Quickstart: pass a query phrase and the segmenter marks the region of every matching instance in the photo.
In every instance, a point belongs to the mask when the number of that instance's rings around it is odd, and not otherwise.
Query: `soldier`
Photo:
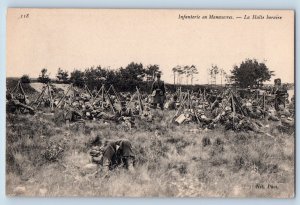
[[[70,106],[66,109],[66,110],[64,114],[65,120],[68,125],[70,121],[71,122],[75,122],[83,120],[82,119],[82,115],[83,117],[82,113],[81,113],[76,109],[75,109]]]
[[[232,119],[232,112],[230,107],[228,106],[227,106],[223,109],[225,110],[219,109],[219,111],[217,115],[215,115],[214,119],[211,119],[207,118],[206,123],[208,124],[208,128],[212,129],[212,128],[216,127],[216,125],[219,121],[222,125],[223,124],[226,126],[227,123],[229,127],[230,121],[229,123],[229,118]]]
[[[267,108],[266,117],[267,120],[275,121],[279,121],[280,120],[278,116],[277,117],[277,113],[275,109],[271,107],[268,106]]]
[[[118,123],[119,122],[123,123],[127,125],[131,128],[134,124],[134,118],[132,113],[131,110],[126,108],[126,102],[122,101],[121,104],[121,110],[116,113],[115,115],[115,119]]]
[[[97,88],[96,86],[95,86],[92,92],[92,96],[95,97],[96,97],[97,93],[98,93]]]
[[[149,107],[145,107],[145,108],[141,115],[141,119],[147,121],[148,122],[152,122],[153,118],[153,116],[151,112],[150,113],[150,108]]]
[[[288,105],[287,107],[290,113],[294,116],[295,108],[295,98],[296,97],[292,96],[291,101]]]
[[[130,171],[134,171],[135,155],[132,149],[132,146],[130,141],[126,139],[119,139],[121,140],[110,141],[112,142],[107,142],[101,147],[97,146],[93,146],[92,151],[91,149],[90,154],[92,157],[92,161],[103,166],[103,171],[105,175],[107,175],[109,171],[119,166],[123,166],[129,170]],[[95,141],[99,141],[98,136]]]
[[[255,119],[259,119],[263,117],[264,115],[264,111],[261,109],[256,101],[253,101],[252,106],[252,108],[248,110],[247,115],[248,113],[248,116]]]
[[[136,102],[135,101],[134,106],[132,110],[132,114],[135,115],[139,115],[140,113],[140,107],[138,102]]]
[[[128,109],[127,110],[126,103],[125,101],[121,101],[121,108],[116,114],[117,117],[123,117],[121,116],[126,117],[131,117],[133,116],[131,111],[132,110]]]
[[[165,93],[165,87],[164,82],[160,80],[161,76],[158,72],[157,77],[157,78],[152,85],[152,89],[151,89],[153,100],[153,108],[156,109],[157,107],[157,105],[158,103],[162,111],[164,109]]]
[[[279,105],[284,105],[285,108],[286,99],[288,96],[287,89],[286,85],[281,85],[281,79],[279,78],[277,79],[275,79],[274,82],[275,84],[273,92],[275,95],[275,108],[278,112],[279,108]]]
[[[283,116],[290,117],[292,115],[289,110],[282,105],[279,105],[279,111],[278,109],[277,114],[279,117]]]
[[[204,109],[198,109],[196,115],[196,116],[198,119],[202,124],[202,126],[205,126],[210,124],[211,122],[212,124],[213,119],[212,119],[206,115],[206,112],[205,114]],[[195,120],[197,120],[196,118]]]
[[[88,119],[92,120],[94,117],[94,115],[93,115],[95,112],[93,106],[92,107],[91,103],[87,102],[83,107],[83,110],[82,111],[85,118]]]
[[[219,107],[221,102],[222,102],[222,100],[223,98],[219,96],[218,95],[214,101],[211,106],[211,110],[215,110],[214,109]]]
[[[16,95],[15,98],[16,99],[21,103],[25,105],[28,105],[29,103],[28,97],[24,94],[24,95],[19,93],[19,94]]]
[[[22,110],[27,111],[30,113],[28,114],[34,115],[35,113],[34,109],[31,107],[25,104],[20,102],[21,101],[17,99],[13,96],[14,95],[9,93],[9,94],[6,95],[7,102],[6,107],[7,112],[9,112],[13,113],[17,111],[17,110],[21,111]]]
[[[174,95],[170,101],[168,105],[168,109],[171,110],[176,110],[177,109],[177,105],[176,104],[178,99],[177,95]]]
[[[235,113],[231,111],[233,110],[229,107],[225,107],[225,112],[223,112],[219,119],[220,123],[224,125],[226,130],[233,129],[231,130],[236,130],[239,122],[244,118],[241,114]]]

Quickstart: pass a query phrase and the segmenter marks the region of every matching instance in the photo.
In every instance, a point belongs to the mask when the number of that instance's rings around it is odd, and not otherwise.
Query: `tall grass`
[[[276,130],[276,126],[272,124],[269,128],[264,128],[266,132],[272,133],[273,137],[252,132],[244,133],[225,131],[221,126],[214,130],[202,130],[195,124],[177,126],[169,123],[174,113],[166,111],[155,111],[153,124],[136,119],[135,128],[128,131],[113,123],[106,124],[95,121],[89,121],[84,124],[76,124],[68,127],[61,122],[57,122],[57,113],[50,115],[37,114],[33,116],[7,114],[7,136],[6,157],[7,167],[6,186],[8,195],[15,195],[14,189],[19,186],[23,186],[27,188],[23,194],[27,196],[107,196],[150,197],[154,196],[169,197],[225,197],[258,196],[289,197],[294,195],[294,136]],[[124,138],[131,140],[136,156],[136,170],[132,173],[120,167],[112,171],[109,178],[105,178],[98,174],[84,172],[84,166],[91,163],[88,151],[91,147],[91,143],[98,135],[103,141]],[[50,161],[45,158],[45,152],[50,144],[59,144],[64,150],[55,161]],[[255,189],[256,184],[276,185],[279,189]]]

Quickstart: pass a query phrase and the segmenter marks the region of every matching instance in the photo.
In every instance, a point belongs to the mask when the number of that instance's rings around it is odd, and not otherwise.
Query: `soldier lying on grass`
[[[20,112],[23,113],[28,113],[32,115],[36,114],[35,113],[34,109],[30,106],[29,106],[24,103],[26,101],[22,101],[21,99],[25,99],[27,97],[23,96],[15,97],[14,95],[9,93],[9,94],[6,95],[6,100],[7,100],[6,104],[6,108],[7,112],[12,113]]]

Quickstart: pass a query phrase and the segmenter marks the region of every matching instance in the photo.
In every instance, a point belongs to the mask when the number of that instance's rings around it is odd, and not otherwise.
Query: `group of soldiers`
[[[230,89],[220,92],[212,90],[204,94],[195,93],[189,94],[184,104],[183,104],[175,100],[179,97],[175,96],[171,97],[168,104],[169,109],[177,109],[181,111],[181,113],[175,117],[175,122],[179,124],[186,123],[195,122],[208,129],[213,129],[218,126],[223,125],[227,131],[228,129],[246,131],[250,130],[258,133],[262,132],[262,128],[264,124],[268,124],[267,121],[273,121],[277,122],[279,128],[294,129],[294,123],[295,101],[293,96],[289,102],[287,89],[276,82],[272,93],[263,92],[260,96],[257,91],[251,92],[249,91],[248,97],[241,98],[239,94],[234,92]]]
[[[198,92],[183,92],[179,89],[173,93],[167,93],[164,83],[159,73],[152,86],[150,96],[139,94],[139,90],[133,95],[129,93],[119,93],[110,94],[104,91],[98,96],[99,92],[95,91],[86,93],[74,92],[73,96],[69,96],[65,95],[59,98],[55,98],[55,93],[50,93],[52,102],[45,103],[50,99],[44,100],[43,106],[62,109],[65,122],[69,123],[88,120],[96,120],[111,121],[127,125],[131,129],[135,124],[135,119],[138,118],[151,122],[153,118],[153,109],[170,110],[174,110],[174,116],[172,122],[178,125],[189,123],[197,123],[201,128],[208,129],[214,129],[222,125],[226,130],[245,131],[253,131],[258,133],[262,132],[265,121],[275,121],[279,122],[279,126],[294,128],[294,109],[295,105],[294,96],[289,103],[288,98],[287,89],[276,79],[275,85],[271,93],[266,92],[262,95],[256,93],[251,96],[251,90],[249,90],[250,95],[242,98],[240,94],[230,89],[221,90],[207,89],[203,89]],[[133,166],[135,158],[130,141],[126,140],[120,140],[103,143],[97,139],[92,143],[90,154],[94,163],[101,164],[106,172],[120,165],[124,166],[130,170],[134,170]],[[35,114],[35,110],[25,95],[16,95],[9,93],[7,95],[7,112],[18,112]],[[137,93],[136,100],[132,97]],[[269,95],[274,96],[269,100]]]

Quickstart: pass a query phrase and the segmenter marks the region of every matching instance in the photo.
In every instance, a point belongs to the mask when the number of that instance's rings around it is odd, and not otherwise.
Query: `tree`
[[[47,69],[45,68],[44,67],[41,71],[41,73],[38,78],[38,82],[45,83],[46,84],[51,81],[48,74],[47,73]]]
[[[179,73],[178,74],[178,78],[183,74],[185,75],[186,79],[186,84],[188,84],[189,80],[190,77],[191,86],[193,83],[194,75],[197,74],[198,74],[198,70],[195,65],[190,65],[192,66],[187,65],[182,67],[181,66],[177,66],[172,69],[172,70],[174,73],[174,83],[175,81],[175,72]]]
[[[181,67],[183,66],[178,66],[177,71],[177,84],[181,84],[182,76],[184,73],[185,73],[183,68]]]
[[[225,76],[225,84],[231,84],[231,76],[229,74],[225,73],[224,78]]]
[[[190,73],[191,67],[187,65],[183,67],[183,73],[185,74],[186,78],[186,83],[188,86],[188,79],[191,74]]]
[[[149,90],[149,81],[154,79],[155,74],[160,73],[159,66],[154,64],[155,65],[149,65],[145,69],[141,63],[135,63],[133,62],[129,64],[124,68],[123,67],[116,69],[104,68],[100,66],[87,68],[82,71],[77,69],[70,73],[70,80],[75,86],[82,87],[86,86],[90,89],[95,89],[95,88],[99,89],[103,84],[107,88],[113,85],[116,90],[121,91],[135,91],[137,86],[143,90]]]
[[[120,78],[120,85],[124,85],[122,87],[122,89],[130,91],[134,91],[136,88],[137,85],[138,87],[140,83],[143,82],[143,78],[145,75],[145,69],[144,69],[142,64],[140,62],[140,64],[132,62],[124,68],[121,67],[119,70],[118,74]]]
[[[176,84],[176,72],[178,72],[180,70],[180,66],[178,65],[172,68],[173,74],[174,74],[174,86]],[[177,80],[178,81],[178,80]],[[178,82],[177,82],[178,83]]]
[[[58,71],[56,76],[59,81],[64,83],[68,82],[68,77],[69,75],[67,71],[64,71],[60,68],[58,68]]]
[[[84,74],[84,82],[90,89],[94,89],[96,86],[99,90],[101,86],[106,83],[108,71],[108,69],[104,68],[103,69],[100,65],[95,68],[93,67],[85,69]]]
[[[21,82],[22,83],[30,83],[31,81],[29,75],[24,75],[20,78]]]
[[[224,69],[221,68],[220,70],[221,82],[221,86],[223,86],[223,79],[224,77],[226,82],[226,76],[225,78],[226,74],[226,71],[225,73]]]
[[[255,59],[246,59],[246,60],[242,62],[240,66],[234,66],[233,70],[230,72],[232,73],[231,80],[237,85],[243,88],[245,88],[249,86],[252,88],[261,86],[265,81],[270,81],[270,78],[274,75],[274,71],[270,71],[268,67],[264,63],[260,63]]]
[[[83,72],[79,70],[73,70],[75,71],[71,72],[70,76],[70,80],[73,84],[74,85],[80,87],[84,87],[85,83],[85,77],[84,72]]]
[[[216,84],[216,79],[218,72],[219,74],[219,69],[217,65],[212,65],[210,69],[209,70],[209,74],[211,78],[211,84]]]
[[[155,75],[159,73],[161,74],[161,71],[158,69],[160,69],[158,65],[154,64],[156,65],[148,65],[144,72],[145,73],[146,81],[154,81],[155,77]]]
[[[193,83],[194,75],[199,73],[198,70],[195,65],[191,65],[190,68],[191,83],[192,86]]]

